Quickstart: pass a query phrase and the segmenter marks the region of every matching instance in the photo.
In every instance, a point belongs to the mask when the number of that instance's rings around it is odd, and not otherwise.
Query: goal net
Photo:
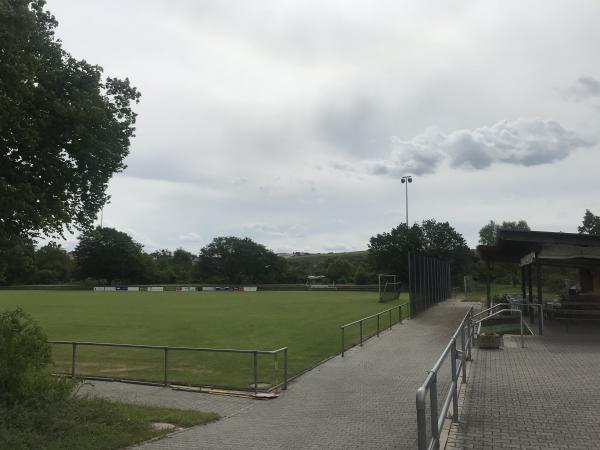
[[[379,301],[384,302],[398,299],[400,294],[400,284],[397,280],[397,276],[388,274],[378,274],[379,296]]]

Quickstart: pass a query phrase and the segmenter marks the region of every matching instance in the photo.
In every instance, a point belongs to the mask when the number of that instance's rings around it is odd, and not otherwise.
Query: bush
[[[17,403],[48,402],[67,398],[71,392],[73,384],[70,380],[62,379],[52,376],[49,369],[51,362],[51,349],[46,336],[41,328],[32,318],[19,308],[13,311],[6,311],[0,314],[0,403],[9,407]]]

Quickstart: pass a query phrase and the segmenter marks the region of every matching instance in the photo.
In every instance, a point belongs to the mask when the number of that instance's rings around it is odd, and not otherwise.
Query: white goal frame
[[[395,288],[399,284],[398,280],[398,276],[394,274],[383,274],[379,273],[378,276],[378,284],[379,302],[384,302],[384,294],[388,285],[394,285]]]

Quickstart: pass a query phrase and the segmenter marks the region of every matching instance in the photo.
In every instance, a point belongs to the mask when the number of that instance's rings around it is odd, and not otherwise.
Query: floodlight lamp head
[[[402,185],[403,184],[406,182],[405,178],[402,178],[401,181]]]
[[[412,183],[412,177],[408,177],[408,182],[411,183]]]

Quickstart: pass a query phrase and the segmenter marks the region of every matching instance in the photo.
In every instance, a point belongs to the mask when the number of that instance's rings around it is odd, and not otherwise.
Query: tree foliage
[[[578,232],[581,234],[586,234],[600,236],[600,216],[595,215],[587,208],[582,221],[582,225],[578,227]]]
[[[64,283],[70,281],[73,275],[74,266],[74,262],[65,250],[58,244],[54,242],[50,243],[36,250],[34,259],[35,271],[33,276],[36,283],[47,284]]]
[[[145,260],[142,251],[142,245],[136,242],[127,234],[114,229],[97,227],[97,228],[86,232],[82,235],[74,253],[80,277],[85,278],[92,278],[98,280],[106,280],[110,285],[114,280],[123,281],[141,282],[145,280],[146,274]]]
[[[497,235],[499,230],[532,231],[525,220],[513,221],[503,221],[500,225],[492,220],[488,224],[484,225],[480,230],[479,234],[480,238],[479,240],[480,244],[493,246],[496,242]],[[509,283],[516,287],[519,279],[519,269],[516,265],[508,263],[495,263],[490,274],[493,280]],[[476,274],[476,278],[482,281],[488,277],[487,268],[481,263]]]
[[[215,237],[212,242],[201,249],[197,266],[198,276],[204,280],[217,283],[263,283],[276,282],[283,278],[286,264],[284,259],[278,256],[264,246],[255,242],[248,238],[230,237]]]
[[[516,222],[512,221],[503,221],[500,225],[492,220],[490,222],[482,227],[479,232],[480,240],[479,238],[479,243],[483,245],[495,245],[496,240],[497,236],[499,230],[528,231],[531,231],[529,226],[525,220],[520,220]]]
[[[407,282],[408,266],[408,253],[413,252],[425,254],[449,262],[452,267],[453,276],[456,280],[469,270],[473,260],[471,253],[462,235],[455,230],[448,222],[438,222],[432,219],[408,227],[404,223],[389,231],[370,238],[369,253],[374,265],[380,273],[389,273],[398,275],[402,282]]]
[[[44,0],[0,0],[0,155],[0,244],[18,237],[31,237],[40,233],[60,235],[64,227],[88,228],[107,199],[105,192],[110,176],[124,169],[123,159],[127,155],[136,117],[130,105],[138,101],[140,94],[127,79],[103,78],[103,68],[74,58],[64,50],[54,33],[58,21],[44,8]]]

